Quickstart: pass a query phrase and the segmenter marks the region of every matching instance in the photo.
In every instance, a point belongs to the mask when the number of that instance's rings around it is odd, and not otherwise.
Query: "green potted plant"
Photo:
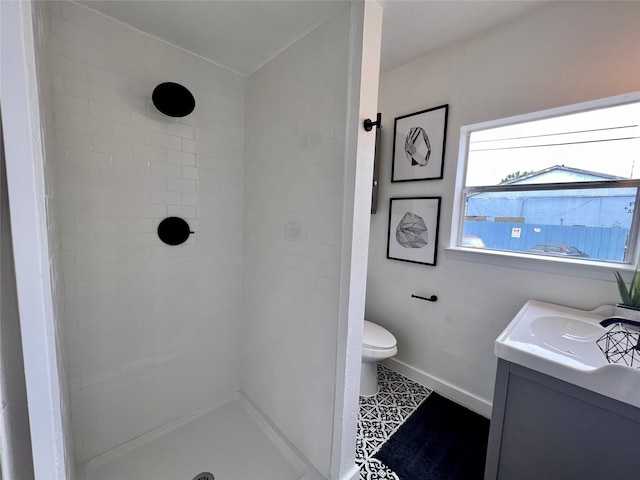
[[[604,327],[610,327],[608,331],[598,339],[596,343],[607,359],[609,363],[621,364],[640,369],[640,277],[636,269],[629,284],[627,285],[619,272],[614,272],[617,282],[622,303],[617,304],[615,308],[615,316],[601,321],[600,325]]]
[[[622,303],[616,304],[616,315],[631,320],[640,321],[640,275],[638,275],[638,271],[636,268],[629,284],[627,285],[619,272],[615,271],[614,274],[616,278],[619,292]]]

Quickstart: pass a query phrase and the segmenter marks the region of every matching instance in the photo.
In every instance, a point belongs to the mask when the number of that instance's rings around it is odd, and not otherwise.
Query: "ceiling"
[[[208,59],[242,75],[249,75],[346,5],[348,0],[211,0],[207,1],[179,0],[168,1],[148,0],[86,0],[77,2]],[[386,72],[418,58],[431,51],[513,19],[548,2],[540,1],[469,0],[465,1],[397,0],[381,0],[384,7],[381,71]]]
[[[417,59],[429,52],[469,37],[516,18],[544,5],[551,5],[550,1],[461,0],[432,1],[428,0],[388,0],[384,2],[381,59],[381,71],[386,72]]]

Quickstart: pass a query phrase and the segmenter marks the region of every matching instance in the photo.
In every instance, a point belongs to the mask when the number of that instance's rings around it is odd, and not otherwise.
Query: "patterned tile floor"
[[[378,371],[380,390],[377,395],[370,397],[360,397],[360,406],[356,450],[356,464],[360,466],[360,480],[399,480],[398,476],[384,464],[373,457],[384,443],[417,408],[432,391],[379,364]]]

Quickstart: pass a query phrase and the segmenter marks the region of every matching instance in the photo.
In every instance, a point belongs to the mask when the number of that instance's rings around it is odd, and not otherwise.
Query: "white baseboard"
[[[492,403],[489,401],[476,396],[451,384],[417,369],[405,363],[393,358],[384,361],[383,364],[393,370],[422,385],[434,390],[443,396],[487,418],[491,418]]]

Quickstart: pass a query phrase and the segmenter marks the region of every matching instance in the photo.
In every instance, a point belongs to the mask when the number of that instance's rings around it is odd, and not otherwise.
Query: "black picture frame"
[[[404,198],[391,198],[389,206],[389,221],[387,251],[387,259],[402,261],[426,265],[435,266],[437,258],[438,235],[441,204],[441,197],[406,197]]]
[[[446,104],[395,118],[394,125],[394,134],[391,183],[442,179],[445,155],[449,104]]]

